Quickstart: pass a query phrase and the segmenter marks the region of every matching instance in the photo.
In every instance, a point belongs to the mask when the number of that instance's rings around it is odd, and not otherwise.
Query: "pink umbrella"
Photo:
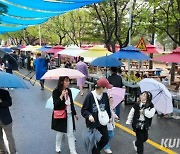
[[[72,79],[80,78],[85,77],[85,75],[79,71],[74,69],[64,68],[58,68],[56,69],[50,70],[47,72],[46,72],[42,78],[43,79],[53,79],[57,80],[60,78],[58,77],[63,77],[67,76]]]
[[[108,95],[110,95],[113,99],[113,108],[115,108],[118,104],[122,102],[123,99],[124,101],[125,93],[125,89],[121,88],[113,87],[112,89],[108,89]]]
[[[156,61],[165,62],[176,63],[180,63],[180,47],[176,48],[175,51],[174,49],[172,53],[165,55],[157,57],[152,60]]]
[[[56,46],[55,46],[52,48],[48,50],[46,50],[46,53],[48,53],[51,54],[49,53],[55,54],[60,51],[64,50],[65,48],[65,47],[58,45]]]

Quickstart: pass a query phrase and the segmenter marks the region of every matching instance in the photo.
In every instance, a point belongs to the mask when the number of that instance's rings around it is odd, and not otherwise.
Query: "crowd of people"
[[[114,110],[113,107],[113,101],[112,96],[108,95],[107,90],[115,87],[122,88],[123,84],[121,75],[121,71],[115,67],[110,68],[110,74],[108,78],[101,78],[96,82],[94,90],[88,93],[83,103],[81,111],[82,116],[85,118],[86,128],[92,133],[96,134],[100,133],[99,139],[92,147],[90,153],[95,154],[100,154],[101,150],[107,153],[112,153],[110,142],[113,138],[115,125],[115,120],[119,121],[120,117],[120,101]],[[75,146],[75,141],[74,132],[76,129],[75,124],[75,120],[79,120],[75,109],[71,91],[69,87],[70,85],[70,79],[67,75],[66,77],[60,77],[57,86],[54,90],[52,94],[53,101],[54,105],[52,116],[52,121],[51,128],[56,131],[56,144],[55,151],[60,154],[61,150],[62,140],[64,134],[67,134],[68,141],[70,152],[72,154],[77,154],[78,152]],[[134,148],[138,154],[143,154],[144,152],[143,143],[147,140],[148,136],[148,130],[151,125],[151,120],[155,113],[154,107],[151,101],[152,97],[151,93],[145,90],[140,96],[139,102],[135,103],[130,112],[128,116],[126,124],[132,124],[133,129],[136,134],[136,141],[133,141]],[[16,149],[15,142],[12,133],[12,120],[9,108],[12,104],[12,100],[8,91],[0,88],[0,136],[1,140],[0,145],[0,153],[6,153],[6,151],[3,140],[3,134],[2,130],[4,130],[6,134],[9,144],[10,154],[16,154]],[[40,78],[48,71],[50,61],[49,56],[39,53],[35,55],[29,52],[26,56],[22,53],[18,55],[14,52],[11,56],[18,62],[20,68],[26,67],[30,71],[35,70],[36,79],[40,81],[41,90],[44,90],[44,81]],[[84,59],[82,56],[74,67],[86,76],[83,78],[77,78],[77,86],[79,87],[81,96],[85,95],[83,89],[86,79],[88,76],[88,67],[86,63],[84,63]],[[9,61],[4,61],[1,58],[0,63],[2,69],[6,69],[6,72],[11,73],[13,69]],[[137,73],[135,76],[132,71],[128,77],[128,81],[133,80],[138,81],[140,77]],[[68,68],[72,68],[70,61],[66,61],[62,67]],[[86,139],[83,139],[85,143]]]

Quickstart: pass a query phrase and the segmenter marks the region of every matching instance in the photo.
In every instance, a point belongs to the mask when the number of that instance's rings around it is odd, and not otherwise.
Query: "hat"
[[[111,89],[113,87],[106,78],[101,78],[97,81],[97,85],[104,88],[106,87],[107,89]]]

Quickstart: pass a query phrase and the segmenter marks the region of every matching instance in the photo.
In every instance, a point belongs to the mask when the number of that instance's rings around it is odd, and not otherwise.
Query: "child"
[[[136,136],[136,141],[133,141],[133,143],[135,151],[137,151],[138,154],[143,154],[144,148],[143,144],[148,138],[148,130],[151,125],[152,117],[153,117],[155,113],[155,109],[154,106],[151,101],[152,101],[152,95],[150,92],[146,91],[144,91],[140,96],[140,103],[136,103],[131,109],[129,113],[128,118],[126,122],[126,124],[131,124],[132,121],[132,125],[134,132],[135,130]]]
[[[118,117],[115,113],[113,109],[113,101],[112,97],[109,97],[110,108],[112,117],[110,120],[110,121],[107,125],[108,131],[109,141],[114,137],[114,130],[115,126],[114,119],[118,119]],[[109,154],[113,153],[112,152],[110,148],[109,142],[108,143],[104,148],[104,152]]]

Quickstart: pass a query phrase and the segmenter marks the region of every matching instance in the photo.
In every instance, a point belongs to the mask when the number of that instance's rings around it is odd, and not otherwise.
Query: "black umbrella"
[[[4,54],[3,58],[2,58],[5,65],[7,60],[8,62],[8,68],[14,70],[18,70],[18,65],[17,61],[15,57],[12,56],[14,55],[8,54]]]

